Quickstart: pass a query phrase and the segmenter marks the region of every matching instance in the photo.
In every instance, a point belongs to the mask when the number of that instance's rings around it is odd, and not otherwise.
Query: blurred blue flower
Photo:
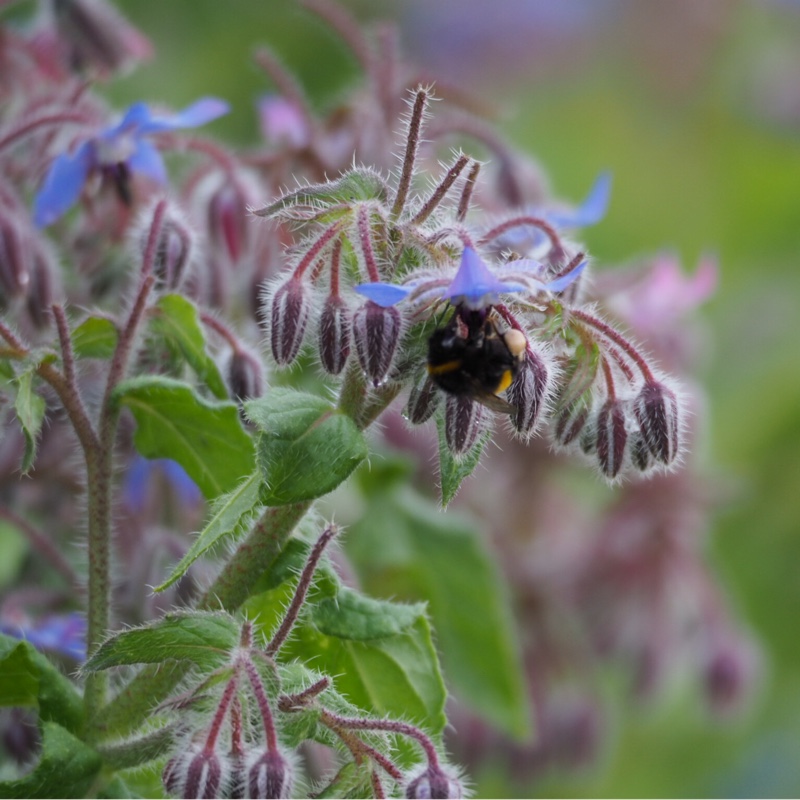
[[[35,622],[28,623],[0,622],[0,632],[29,642],[39,650],[59,653],[82,663],[86,658],[86,640],[87,626],[85,617],[79,612],[49,615]]]
[[[130,107],[119,123],[85,140],[72,152],[62,154],[55,159],[34,202],[34,222],[39,227],[45,227],[60,217],[76,202],[92,170],[104,167],[124,167],[129,173],[142,175],[160,183],[166,183],[166,171],[161,155],[147,137],[162,132],[203,125],[227,113],[229,109],[227,102],[210,97],[199,100],[182,111],[165,117],[154,116],[146,104],[139,102]]]
[[[600,222],[605,216],[609,204],[612,180],[611,172],[605,171],[599,175],[582,203],[573,209],[565,209],[547,210],[541,215],[556,228],[576,228],[594,225]]]
[[[170,459],[146,459],[140,456],[136,456],[131,465],[123,482],[122,493],[125,504],[132,510],[136,511],[142,509],[146,502],[148,487],[152,478],[158,479],[165,478],[176,494],[182,506],[194,506],[202,500],[202,494],[197,485],[179,463]]]

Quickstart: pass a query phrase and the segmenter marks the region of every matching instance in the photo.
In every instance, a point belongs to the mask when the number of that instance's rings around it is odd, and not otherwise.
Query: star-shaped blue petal
[[[458,270],[450,285],[445,289],[442,298],[454,304],[464,304],[471,308],[481,308],[494,303],[496,296],[503,293],[523,291],[525,287],[519,284],[500,281],[496,278],[476,252],[471,247],[466,247],[463,252],[461,262]]]
[[[583,202],[573,210],[559,211],[550,211],[545,214],[546,219],[557,228],[576,228],[590,226],[598,223],[604,218],[609,204],[612,181],[611,173],[607,171],[599,175]]]

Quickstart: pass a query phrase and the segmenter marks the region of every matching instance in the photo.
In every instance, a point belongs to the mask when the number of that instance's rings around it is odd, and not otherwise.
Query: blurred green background
[[[614,264],[669,247],[691,271],[702,253],[717,253],[722,271],[719,291],[703,312],[714,341],[698,376],[709,389],[711,428],[705,459],[723,480],[725,501],[715,522],[712,557],[736,607],[765,651],[765,668],[761,688],[746,716],[715,727],[679,695],[648,709],[622,709],[603,762],[585,773],[532,787],[533,794],[593,796],[800,796],[800,364],[798,359],[800,282],[800,3],[721,0],[591,0],[497,0],[493,3],[443,0],[395,2],[344,2],[365,23],[385,16],[398,20],[406,55],[441,72],[492,104],[508,137],[541,160],[559,197],[580,199],[600,169],[614,171],[614,189],[608,218],[584,236],[598,264]],[[221,136],[238,145],[256,141],[257,129],[253,100],[270,87],[249,58],[256,43],[268,42],[301,78],[315,103],[324,108],[358,78],[357,66],[334,35],[290,0],[119,0],[120,8],[155,42],[157,58],[108,88],[107,95],[122,106],[138,98],[184,106],[202,93],[230,99],[235,111],[217,126]],[[479,792],[503,794],[502,776],[486,775]]]

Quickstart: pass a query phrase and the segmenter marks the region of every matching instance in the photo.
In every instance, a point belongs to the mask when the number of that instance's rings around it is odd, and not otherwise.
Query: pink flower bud
[[[678,453],[680,445],[679,438],[678,401],[675,393],[662,383],[654,381],[648,381],[635,399],[633,409],[641,430],[644,441],[651,455],[658,461],[664,464],[672,464]]]
[[[166,218],[161,228],[156,246],[152,269],[159,286],[165,287],[169,290],[176,290],[180,285],[185,272],[185,268],[190,258],[192,246],[192,242],[187,228],[179,222]]]
[[[274,799],[291,797],[293,786],[293,773],[291,765],[287,759],[277,750],[267,750],[258,754],[251,760],[247,769],[247,798],[269,798]]]
[[[259,359],[252,354],[244,350],[235,350],[231,356],[227,366],[228,385],[233,398],[240,401],[259,397],[263,392],[263,369]]]
[[[330,295],[326,300],[320,316],[319,327],[319,347],[320,359],[323,367],[329,374],[337,375],[343,370],[350,352],[350,323],[348,310],[344,301],[337,295]]]
[[[619,473],[622,467],[627,440],[626,421],[624,407],[621,401],[608,399],[601,407],[597,415],[596,424],[597,458],[602,471],[609,478],[615,478]]]
[[[219,755],[215,752],[200,751],[187,761],[186,775],[183,793],[184,798],[215,798],[219,796],[219,792],[223,779],[223,764]]]
[[[208,219],[209,239],[217,248],[222,249],[227,253],[232,263],[237,263],[248,242],[247,208],[248,203],[244,193],[235,182],[229,181],[216,190],[210,199],[208,209]]]
[[[445,437],[449,448],[456,456],[465,453],[475,444],[481,433],[485,430],[487,422],[487,414],[484,406],[468,397],[460,395],[448,395],[446,399],[445,412]]]
[[[538,354],[527,348],[517,374],[508,391],[508,400],[517,408],[511,417],[512,423],[517,432],[525,436],[532,435],[541,417],[541,413],[545,405],[550,386],[550,372],[543,358]]]
[[[565,407],[557,415],[555,421],[554,436],[557,442],[565,447],[574,442],[585,429],[589,420],[589,406],[582,402],[576,402]]]
[[[367,375],[376,386],[385,378],[389,371],[398,345],[402,328],[402,318],[400,312],[394,307],[382,307],[369,300],[355,312],[353,320],[353,337],[359,362]]]
[[[423,799],[430,800],[434,798],[444,800],[451,798],[463,798],[463,788],[460,782],[456,778],[437,766],[429,765],[419,774],[411,779],[406,785],[405,794],[407,798]]]
[[[405,410],[406,417],[413,425],[421,425],[430,419],[438,407],[442,396],[430,378],[426,377],[415,384],[410,393]]]
[[[14,298],[24,293],[27,289],[30,277],[28,250],[23,241],[23,237],[18,225],[11,219],[0,216],[0,289],[4,298]]]
[[[32,258],[29,283],[26,304],[29,316],[37,328],[42,329],[49,325],[51,317],[51,307],[55,300],[54,277],[55,266],[52,262],[49,251],[38,247]]]
[[[276,362],[281,365],[288,365],[294,361],[300,349],[306,329],[310,311],[310,300],[308,287],[299,279],[292,277],[277,288],[271,298],[270,329],[271,349]]]

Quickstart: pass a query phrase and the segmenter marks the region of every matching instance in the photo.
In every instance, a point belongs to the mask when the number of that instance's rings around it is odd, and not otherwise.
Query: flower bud
[[[757,654],[751,642],[734,633],[720,635],[717,641],[711,644],[703,668],[703,686],[711,711],[720,715],[730,714],[740,708],[757,674],[758,661]]]
[[[474,445],[485,428],[487,417],[484,406],[468,397],[459,395],[448,395],[446,399],[445,412],[445,437],[449,448],[456,456],[465,453]]]
[[[288,798],[292,796],[293,782],[292,767],[288,760],[277,750],[265,750],[251,759],[247,771],[247,798]]]
[[[237,349],[232,354],[227,366],[228,385],[232,397],[239,401],[260,397],[263,392],[263,369],[259,359],[245,350]]]
[[[596,431],[597,457],[602,471],[609,478],[615,478],[619,473],[622,467],[627,440],[626,421],[623,403],[616,399],[609,399],[601,407],[596,418]]]
[[[182,225],[171,219],[166,219],[161,227],[154,255],[152,269],[159,285],[173,291],[179,288],[188,262],[191,254],[191,240],[187,229]]]
[[[588,404],[582,401],[578,401],[563,408],[557,415],[555,421],[554,437],[559,444],[566,447],[576,440],[586,428],[590,416]]]
[[[276,289],[271,299],[270,330],[272,354],[279,365],[288,365],[294,361],[300,349],[306,329],[310,311],[310,301],[308,287],[299,279],[292,277]]]
[[[353,336],[359,362],[367,375],[376,386],[385,378],[388,373],[399,342],[402,326],[402,318],[400,312],[394,307],[382,307],[369,300],[355,312],[353,319]]]
[[[641,432],[637,431],[631,436],[630,445],[631,460],[636,469],[642,472],[648,471],[652,465],[652,457]]]
[[[53,3],[58,31],[67,48],[67,56],[70,67],[76,70],[91,68],[103,76],[122,70],[131,63],[149,57],[153,51],[149,41],[126,21],[114,8],[103,0],[57,0]]]
[[[350,351],[350,323],[348,311],[346,304],[339,295],[331,294],[326,300],[320,316],[319,327],[319,350],[322,366],[329,374],[337,375],[343,370]]]
[[[633,408],[648,450],[655,459],[665,465],[673,462],[679,450],[678,400],[675,393],[662,383],[655,381],[647,381],[635,400]]]
[[[232,263],[237,263],[248,242],[247,209],[248,204],[245,194],[235,181],[225,183],[216,190],[209,200],[208,217],[209,238],[212,244],[226,252]]]
[[[32,258],[31,268],[26,303],[28,313],[35,326],[40,329],[47,327],[50,322],[51,307],[54,302],[54,279],[53,275],[54,267],[49,257],[49,253],[38,247]]]
[[[433,382],[430,378],[426,377],[415,384],[410,393],[405,410],[405,416],[413,425],[420,425],[429,420],[439,406],[441,395]]]
[[[162,783],[170,796],[188,798],[217,798],[220,794],[220,789],[227,774],[227,759],[223,759],[214,751],[199,750],[196,746],[180,753],[168,761],[162,773]]]
[[[451,798],[463,798],[463,788],[458,780],[438,766],[428,765],[422,772],[408,782],[405,789],[405,797],[410,798],[440,799],[444,800]]]
[[[508,390],[508,399],[516,407],[511,419],[515,429],[524,436],[528,436],[533,433],[540,419],[550,387],[550,372],[543,358],[528,347],[519,368],[518,373]]]
[[[0,289],[5,298],[14,298],[24,293],[27,289],[30,277],[28,252],[23,242],[23,238],[19,227],[13,220],[0,216]]]

